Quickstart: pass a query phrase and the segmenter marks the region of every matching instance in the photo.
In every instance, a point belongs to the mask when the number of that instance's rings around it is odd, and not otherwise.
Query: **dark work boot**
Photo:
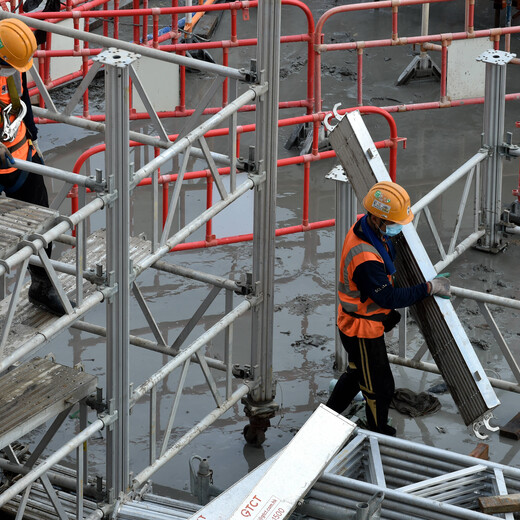
[[[45,310],[53,314],[60,316],[66,314],[65,308],[64,308],[57,292],[50,280],[46,272],[42,268],[38,269],[30,269],[31,279],[32,281],[28,293],[28,299],[32,304]],[[75,302],[70,301],[72,307],[75,308],[76,306]]]

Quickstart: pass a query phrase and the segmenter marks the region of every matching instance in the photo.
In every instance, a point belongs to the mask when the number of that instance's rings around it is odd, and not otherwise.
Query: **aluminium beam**
[[[107,447],[106,456],[108,500],[112,500],[128,489],[130,484],[129,425],[130,404],[129,361],[128,351],[130,325],[129,321],[130,311],[130,201],[129,126],[129,104],[130,64],[140,56],[119,49],[111,48],[98,55],[95,59],[105,65],[106,117],[106,128],[105,135],[106,143],[105,168],[109,193],[115,197],[106,207],[107,232],[106,253],[107,285],[115,291],[114,296],[108,299],[106,306],[107,338],[106,358],[107,390],[107,401],[111,413],[117,410],[119,419],[107,433]]]
[[[291,441],[269,466],[269,460],[262,468],[269,467],[266,471],[256,471],[247,476],[193,515],[189,520],[236,520],[246,518],[253,520],[281,520],[288,518],[299,502],[303,498],[326,467],[356,429],[355,423],[332,411],[321,403]]]
[[[432,355],[450,390],[452,396],[466,425],[473,424],[474,432],[479,435],[478,430],[483,425],[489,427],[488,422],[492,415],[491,410],[500,404],[483,368],[450,301],[436,297],[426,299],[411,307],[411,311],[419,325]],[[358,198],[364,197],[374,183],[391,179],[359,112],[355,111],[344,116],[330,134],[330,141],[347,175]],[[396,285],[401,287],[413,285],[430,280],[438,275],[412,223],[403,227],[403,232],[395,241],[397,255],[396,262]]]

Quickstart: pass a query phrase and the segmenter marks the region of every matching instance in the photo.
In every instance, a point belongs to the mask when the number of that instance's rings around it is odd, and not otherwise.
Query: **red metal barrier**
[[[405,45],[421,45],[421,49],[439,51],[442,55],[440,99],[423,103],[397,105],[386,107],[360,107],[363,114],[376,113],[385,117],[390,127],[390,138],[376,145],[389,148],[389,171],[395,181],[398,138],[395,123],[390,113],[443,108],[482,103],[483,98],[448,101],[446,93],[447,44],[453,40],[486,36],[493,40],[495,48],[499,48],[501,35],[520,32],[520,27],[496,28],[474,31],[474,2],[469,1],[464,32],[406,37],[398,35],[398,9],[423,4],[426,0],[385,0],[337,6],[323,14],[316,25],[310,9],[301,0],[281,0],[284,6],[297,8],[304,16],[307,32],[282,36],[281,44],[307,42],[307,86],[306,99],[280,101],[279,109],[304,108],[307,115],[279,120],[279,127],[311,123],[313,130],[312,153],[278,161],[280,167],[290,164],[304,164],[304,175],[301,225],[277,231],[277,235],[332,225],[334,221],[309,222],[309,183],[311,162],[334,156],[334,152],[318,152],[319,129],[326,113],[322,110],[321,91],[321,59],[324,52],[351,50],[357,50],[357,104],[363,105],[363,53],[370,48]],[[108,19],[113,19],[113,36],[117,37],[121,19],[130,18],[134,23],[133,41],[185,56],[187,52],[201,49],[222,51],[222,65],[228,65],[230,52],[237,48],[257,46],[257,38],[239,39],[237,29],[237,16],[240,12],[244,18],[248,18],[250,9],[257,7],[259,1],[239,1],[210,5],[178,6],[178,0],[172,0],[172,7],[148,8],[148,1],[133,0],[134,9],[118,9],[118,3],[110,11],[105,0],[95,0],[84,3],[79,0],[67,0],[66,10],[56,13],[29,13],[30,17],[58,20],[73,18],[76,27],[83,18],[87,31],[93,18],[102,19],[104,34],[108,35]],[[390,39],[324,44],[324,25],[332,16],[371,9],[392,9]],[[48,46],[37,52],[41,74],[49,88],[85,76],[92,63],[89,59],[102,51],[76,41],[71,50],[53,50]],[[178,43],[183,34],[178,28],[179,17],[189,12],[198,13],[224,11],[230,12],[230,30],[228,40],[193,43]],[[51,82],[49,78],[49,61],[61,56],[82,56],[82,67],[77,72]],[[179,105],[173,110],[158,113],[161,118],[190,116],[195,110],[186,106],[186,69],[180,66],[180,80]],[[184,244],[177,249],[207,246],[244,240],[251,236],[217,238],[212,234],[211,221],[206,227],[206,240],[196,245]],[[168,183],[176,179],[176,175],[162,175],[159,180],[163,188],[163,220],[167,212],[168,196]],[[186,178],[207,177],[207,200],[211,201],[212,180],[209,170],[188,173]],[[104,121],[104,114],[89,114],[88,90],[83,97],[83,117],[96,121]],[[86,157],[103,150],[103,144],[81,155],[73,171],[78,171]],[[240,137],[242,133],[254,131],[254,125],[242,125],[237,133],[237,150],[240,155]],[[160,17],[168,17],[171,29],[159,35]],[[131,120],[149,119],[149,114],[132,111]],[[222,90],[222,106],[228,103],[227,84],[225,80]],[[207,107],[202,114],[210,115],[218,112],[222,107]],[[218,129],[208,133],[207,137],[227,134],[227,129]],[[241,112],[255,111],[255,104],[241,107]],[[506,95],[507,100],[520,99],[520,92]],[[151,39],[147,39],[150,19],[152,28]],[[429,4],[451,0],[428,0]],[[345,107],[340,114],[355,108]],[[103,10],[92,10],[102,4]],[[52,123],[41,119],[37,123]],[[218,170],[226,175],[226,168]]]
[[[276,236],[335,226],[335,220],[331,219],[323,221],[309,222],[309,199],[310,163],[335,157],[335,152],[332,150],[323,152],[317,152],[289,158],[281,159],[277,161],[278,168],[291,165],[304,164],[304,185],[302,207],[302,221],[300,225],[276,230]],[[398,143],[406,140],[397,136],[397,128],[392,116],[382,109],[375,107],[361,107],[337,111],[341,115],[354,110],[359,110],[363,114],[378,114],[383,116],[389,124],[390,130],[390,138],[386,140],[375,143],[378,149],[389,148],[390,152],[390,162],[389,169],[392,180],[396,180],[396,155]],[[191,242],[177,246],[174,250],[196,249],[202,247],[209,247],[252,240],[253,235],[249,234],[218,238],[212,233],[212,220],[206,224],[206,237],[204,241]],[[206,209],[212,206],[213,181],[210,169],[197,171],[187,172],[184,176],[184,180],[206,178],[207,182],[206,191]],[[163,226],[168,212],[168,183],[177,181],[177,174],[159,175],[158,182],[163,188]],[[106,151],[106,144],[94,146],[82,154],[74,165],[73,172],[79,173],[86,160],[95,154]],[[318,120],[322,122],[327,113],[320,113],[317,118],[313,115],[290,118],[279,121],[279,127],[289,126]],[[69,194],[73,213],[78,210],[78,201],[77,186]],[[213,129],[206,134],[206,138],[228,135],[230,129]],[[252,124],[237,127],[237,134],[255,131],[256,125]],[[229,175],[230,167],[217,168],[220,175]],[[140,182],[138,186],[152,185],[152,178],[147,178]],[[130,147],[143,146],[140,142],[130,141]],[[173,141],[178,137],[177,134],[168,136]],[[158,155],[157,147],[154,156]]]
[[[420,44],[424,50],[440,50],[442,58],[440,85],[440,102],[436,102],[417,104],[407,104],[382,107],[389,112],[443,108],[472,104],[478,104],[483,103],[483,98],[459,101],[449,101],[446,96],[447,60],[447,48],[450,41],[485,37],[489,37],[495,49],[499,49],[500,37],[504,35],[520,33],[520,27],[493,28],[482,30],[474,31],[474,5],[470,2],[466,23],[468,27],[467,31],[451,33],[405,37],[398,37],[397,13],[399,7],[424,4],[425,0],[381,0],[377,2],[370,2],[337,6],[324,13],[317,22],[314,38],[314,49],[316,54],[315,73],[315,99],[314,112],[322,111],[321,88],[321,65],[322,53],[333,51],[358,50],[358,91],[357,102],[359,106],[363,105],[362,92],[362,65],[363,53],[366,49]],[[325,22],[335,15],[371,9],[391,9],[392,17],[391,38],[368,41],[352,41],[341,43],[325,44],[323,29]],[[428,3],[434,3],[447,2],[452,0],[428,0]],[[520,60],[514,59],[511,63],[518,64]],[[430,42],[441,42],[440,46]],[[520,94],[513,94],[515,100]]]

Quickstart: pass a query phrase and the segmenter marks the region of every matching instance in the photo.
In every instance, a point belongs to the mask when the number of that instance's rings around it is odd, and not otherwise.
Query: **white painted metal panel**
[[[173,111],[179,104],[180,99],[179,94],[179,68],[177,64],[163,62],[142,56],[133,65],[144,88],[156,112],[165,111]],[[139,112],[144,112],[146,109],[139,95],[134,87],[132,91],[132,106]]]
[[[447,84],[447,97],[452,100],[480,97],[484,97],[485,81],[485,64],[476,60],[482,53],[492,48],[492,42],[487,38],[477,38],[473,39],[461,40],[452,41],[448,49]]]
[[[54,81],[67,75],[79,71],[82,66],[82,58],[78,56],[71,56],[69,57],[57,57],[51,58],[50,67],[50,80]],[[51,50],[73,50],[74,40],[68,37],[56,34],[51,34]],[[70,29],[74,29],[74,23],[72,19],[69,19],[56,22],[56,25]],[[79,30],[84,30],[85,23],[83,19],[79,19]]]
[[[259,478],[250,483],[249,491],[236,508],[230,509],[230,502],[225,496],[223,501],[218,497],[190,518],[194,520],[282,520],[289,517],[301,498],[306,494],[331,460],[348,439],[356,427],[355,423],[338,414],[321,404],[266,472],[259,473]]]

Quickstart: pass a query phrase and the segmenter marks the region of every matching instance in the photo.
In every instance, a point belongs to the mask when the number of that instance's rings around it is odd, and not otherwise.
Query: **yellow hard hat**
[[[363,205],[366,210],[373,215],[383,219],[403,225],[407,224],[413,220],[413,215],[410,205],[410,198],[405,189],[396,183],[388,181],[384,181],[374,184],[363,200]]]
[[[19,71],[24,72],[30,69],[33,63],[32,57],[37,48],[37,44],[36,39],[32,31],[25,23],[18,19],[14,18],[0,20],[0,58]]]

